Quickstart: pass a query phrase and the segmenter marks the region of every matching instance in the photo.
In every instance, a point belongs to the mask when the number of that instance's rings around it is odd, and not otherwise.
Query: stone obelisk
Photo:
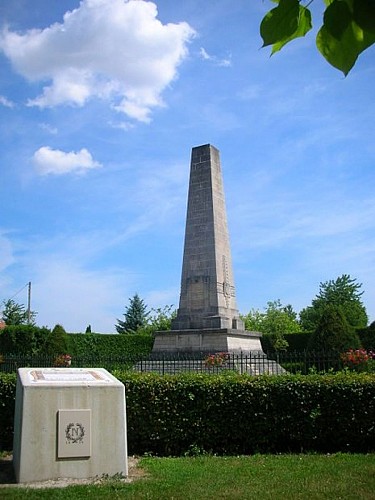
[[[255,332],[247,332],[237,310],[224,193],[219,150],[209,144],[192,148],[186,225],[179,306],[176,317],[172,323],[172,331],[156,333],[153,352],[194,351],[261,351],[260,334]]]
[[[244,329],[237,310],[226,211],[219,151],[210,144],[193,148],[192,152],[185,236],[180,299],[179,307],[176,319],[173,323],[172,328],[177,330],[214,328],[219,329]]]

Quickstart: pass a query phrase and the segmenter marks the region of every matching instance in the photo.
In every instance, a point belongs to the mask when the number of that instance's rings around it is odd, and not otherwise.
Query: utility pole
[[[28,299],[27,316],[27,324],[30,324],[31,318],[31,282],[28,282]]]

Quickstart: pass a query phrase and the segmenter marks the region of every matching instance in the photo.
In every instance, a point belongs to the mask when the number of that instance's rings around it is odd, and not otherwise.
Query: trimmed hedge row
[[[309,343],[309,340],[313,332],[300,332],[296,333],[288,333],[284,335],[285,340],[289,343],[287,351],[291,352],[298,351],[305,351]],[[272,336],[263,334],[261,338],[261,342],[262,348],[264,352],[270,352],[274,350],[272,343]]]
[[[193,374],[170,376],[114,371],[114,375],[126,385],[129,454],[183,455],[190,452],[203,451],[220,454],[250,454],[254,453],[315,451],[326,452],[366,452],[375,450],[375,376],[366,374],[309,375],[305,376],[252,377],[244,375],[215,375]],[[0,448],[10,448],[12,439],[11,432],[14,407],[15,375],[0,375],[0,420],[2,424],[0,434]]]
[[[105,357],[118,356],[125,355],[130,358],[137,358],[140,356],[147,355],[151,352],[153,344],[153,337],[149,335],[139,335],[97,334],[67,334],[67,351],[73,356],[85,356],[85,355]]]
[[[22,325],[15,327],[9,327],[7,334],[0,332],[0,353],[27,354],[35,353],[42,354],[59,354],[63,351],[75,356],[100,356],[104,358],[108,357],[126,355],[126,357],[137,359],[150,353],[153,345],[153,336],[141,334],[128,335],[110,334],[83,334],[77,333],[65,334],[63,338],[47,328],[41,328],[30,325]],[[289,345],[287,352],[303,351],[307,349],[311,335],[309,332],[302,333],[286,334],[285,338]],[[375,349],[375,322],[371,326],[357,331],[362,345],[366,350]],[[261,339],[262,348],[264,352],[273,352],[272,337],[264,334]]]
[[[7,327],[0,332],[0,353],[6,353],[26,355],[36,354],[45,355],[68,353],[75,356],[94,356],[109,357],[125,355],[130,358],[137,358],[147,355],[151,352],[153,344],[153,339],[152,335],[140,334],[129,335],[109,334],[100,334],[96,333],[88,334],[78,334],[80,333],[67,334],[62,330],[58,330],[58,324],[52,331],[46,327],[41,328],[33,325],[15,325]]]
[[[296,351],[304,351],[308,349],[310,339],[314,332],[299,332],[297,333],[287,333],[283,336],[288,343],[287,351],[291,352]],[[356,330],[362,347],[367,350],[375,350],[375,322],[365,328]],[[261,339],[262,348],[266,352],[273,351],[272,342],[272,336],[268,335],[263,335]]]
[[[375,377],[367,375],[291,376],[268,377],[187,375],[175,377],[145,376],[118,372],[116,376],[125,383],[127,391],[129,448],[132,453],[150,452],[160,455],[180,455],[192,448],[220,454],[250,454],[258,452],[319,451],[329,452],[338,451],[362,452],[375,449]]]

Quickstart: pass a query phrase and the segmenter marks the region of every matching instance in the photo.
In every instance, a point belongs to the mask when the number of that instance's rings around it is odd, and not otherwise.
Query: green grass
[[[139,464],[146,472],[146,476],[129,484],[114,480],[110,480],[100,485],[75,486],[59,489],[37,489],[12,487],[0,489],[0,498],[5,499],[88,499],[109,499],[113,500],[118,498],[163,500],[170,499],[232,499],[309,499],[346,499],[375,499],[375,454],[336,454],[332,455],[257,455],[245,457],[215,457],[209,456],[178,458],[143,458]]]

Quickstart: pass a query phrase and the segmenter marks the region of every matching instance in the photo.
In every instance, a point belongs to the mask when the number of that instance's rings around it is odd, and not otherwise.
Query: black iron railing
[[[266,353],[254,351],[253,352],[236,354],[228,353],[185,353],[171,354],[159,353],[137,358],[131,358],[125,355],[107,357],[98,355],[72,356],[70,367],[100,367],[112,371],[116,369],[144,372],[155,372],[165,374],[171,374],[183,372],[194,372],[217,373],[232,371],[254,375],[263,374],[273,374],[296,373],[307,374],[312,372],[323,373],[329,371],[338,371],[344,368],[338,352],[315,352],[311,351],[297,352],[272,352]],[[23,355],[2,354],[0,358],[0,372],[11,373],[22,367],[55,367],[57,356]]]

